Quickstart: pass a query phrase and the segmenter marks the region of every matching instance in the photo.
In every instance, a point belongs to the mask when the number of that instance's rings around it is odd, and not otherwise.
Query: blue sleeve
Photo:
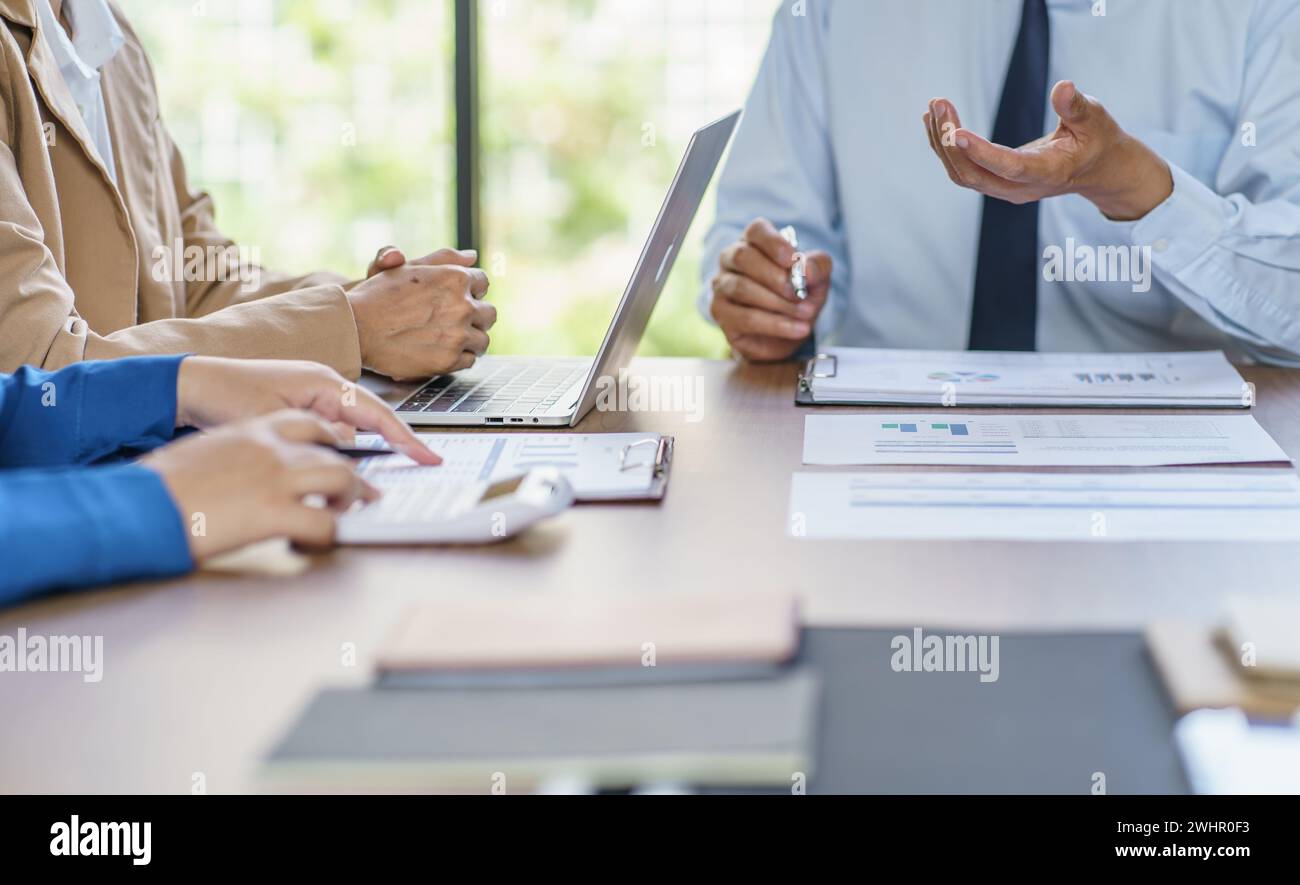
[[[170,441],[175,432],[177,377],[183,356],[129,358],[103,362],[82,362],[52,373],[24,367],[11,376],[0,375],[0,468],[58,466],[93,462],[124,449],[149,450]]]
[[[49,590],[105,584],[131,579],[154,579],[186,573],[193,568],[183,521],[159,474],[138,464],[106,467],[0,472],[0,606],[10,605]]]

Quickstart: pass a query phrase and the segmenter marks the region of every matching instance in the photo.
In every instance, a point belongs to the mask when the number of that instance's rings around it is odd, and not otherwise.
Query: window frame
[[[480,166],[481,160],[481,145],[479,127],[479,59],[478,0],[454,0],[455,55],[454,64],[454,128],[456,140],[456,218],[457,244],[459,249],[479,249],[481,241]]]

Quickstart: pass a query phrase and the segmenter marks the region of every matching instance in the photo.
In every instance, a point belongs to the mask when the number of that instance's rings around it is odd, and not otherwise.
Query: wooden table
[[[811,624],[1020,630],[1134,629],[1158,618],[1214,619],[1226,595],[1296,596],[1300,547],[1280,544],[1076,544],[799,541],[786,536],[790,474],[799,469],[804,414],[791,404],[797,369],[791,365],[760,367],[691,360],[641,360],[634,369],[640,375],[682,375],[702,385],[701,421],[681,414],[591,414],[581,428],[588,431],[662,430],[679,438],[671,486],[663,505],[587,506],[502,547],[452,550],[343,550],[317,557],[305,574],[282,578],[201,575],[173,582],[53,598],[0,613],[0,634],[102,634],[106,664],[102,683],[86,685],[78,674],[0,674],[0,791],[190,792],[194,772],[203,772],[209,793],[255,790],[255,765],[318,686],[366,683],[374,647],[409,603],[453,592],[511,595],[584,590],[615,592],[724,588],[742,596],[748,588],[779,586],[800,590]],[[1258,386],[1257,418],[1290,455],[1300,456],[1300,373],[1250,368],[1245,375]]]

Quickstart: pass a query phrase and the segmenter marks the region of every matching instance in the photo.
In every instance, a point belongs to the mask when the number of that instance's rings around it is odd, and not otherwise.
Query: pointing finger
[[[419,464],[434,466],[441,464],[442,459],[421,442],[409,425],[404,422],[381,400],[371,392],[360,387],[355,387],[355,402],[349,404],[345,401],[340,410],[341,417],[352,426],[365,431],[379,433],[387,442]]]

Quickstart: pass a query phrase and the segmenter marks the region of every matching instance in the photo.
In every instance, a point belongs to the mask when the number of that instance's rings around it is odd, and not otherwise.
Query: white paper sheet
[[[948,407],[979,406],[1055,405],[1060,406],[1207,407],[1245,408],[1252,404],[1253,392],[1221,352],[1134,354],[1003,353],[830,348],[816,364],[817,372],[812,382],[812,394],[817,403],[851,403]]]
[[[1089,474],[954,472],[797,473],[793,476],[788,533],[796,538],[821,539],[1076,541],[1092,543],[1114,541],[1300,541],[1300,482],[1292,471],[1248,471],[1227,472],[1186,471],[1157,473]]]
[[[445,460],[437,469],[451,481],[497,481],[535,467],[552,466],[561,470],[573,486],[579,501],[621,500],[646,496],[655,483],[654,466],[660,435],[640,433],[585,434],[532,434],[424,433],[416,435]],[[360,434],[357,446],[370,447],[386,445],[377,435]],[[630,450],[625,463],[619,457],[626,446],[653,440]],[[404,456],[398,456],[413,469],[422,469]]]
[[[1110,466],[1117,467],[1181,466],[1214,464],[1291,463],[1289,458],[1250,415],[1178,416],[1116,415],[1105,414],[1066,416],[925,414],[813,415],[806,417],[803,462],[809,465],[848,465],[1058,467]]]

